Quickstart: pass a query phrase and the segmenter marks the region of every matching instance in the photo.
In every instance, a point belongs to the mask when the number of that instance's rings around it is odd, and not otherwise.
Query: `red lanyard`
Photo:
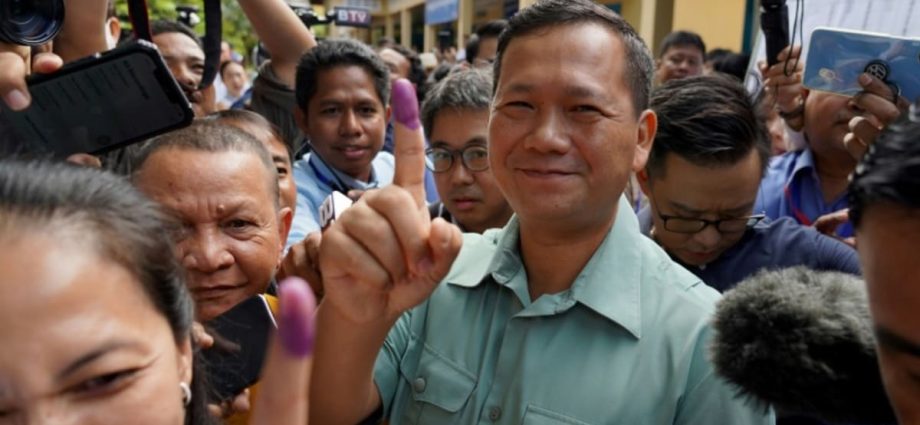
[[[796,205],[799,197],[794,195],[792,190],[788,183],[784,188],[784,194],[792,214],[797,221],[801,224],[806,226],[810,226],[813,224],[811,219]]]

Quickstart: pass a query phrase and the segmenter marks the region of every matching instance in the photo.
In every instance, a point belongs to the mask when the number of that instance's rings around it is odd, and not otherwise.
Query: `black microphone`
[[[767,61],[770,66],[778,63],[778,56],[780,52],[790,44],[788,10],[786,4],[786,0],[762,0],[761,23],[761,28],[765,36],[766,42]]]
[[[812,416],[830,422],[871,424],[896,423],[895,415],[886,395],[877,362],[877,355],[865,284],[859,277],[836,272],[820,272],[801,267],[761,272],[744,280],[732,290],[728,291],[717,306],[714,322],[714,337],[711,349],[716,372],[739,389],[740,394],[759,402],[773,405],[779,414],[794,414]]]

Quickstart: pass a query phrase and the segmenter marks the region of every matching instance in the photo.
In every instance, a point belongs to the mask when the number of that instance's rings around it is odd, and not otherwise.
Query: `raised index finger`
[[[426,206],[426,199],[424,186],[425,164],[425,142],[419,117],[418,102],[414,87],[407,79],[398,79],[393,84],[393,91],[391,104],[394,116],[395,164],[394,184],[408,190],[420,208]]]

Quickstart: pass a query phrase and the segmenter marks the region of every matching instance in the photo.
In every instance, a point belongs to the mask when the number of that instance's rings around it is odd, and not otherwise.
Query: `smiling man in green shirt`
[[[324,233],[319,259],[326,295],[317,316],[318,331],[311,390],[311,424],[356,423],[379,411],[394,424],[771,424],[772,414],[745,403],[714,372],[707,356],[711,330],[708,322],[719,295],[675,263],[651,241],[640,234],[637,220],[626,201],[620,198],[630,173],[644,168],[656,129],[656,115],[647,109],[653,66],[647,47],[619,16],[588,0],[544,0],[514,16],[499,43],[489,138],[490,168],[516,214],[504,229],[462,237],[457,229],[441,219],[430,220],[424,201],[424,143],[415,117],[400,102],[399,87],[394,87],[394,114],[397,118],[396,176],[392,187],[368,193]]]

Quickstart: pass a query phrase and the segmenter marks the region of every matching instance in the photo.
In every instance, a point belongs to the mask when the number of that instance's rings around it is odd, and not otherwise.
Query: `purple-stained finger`
[[[408,80],[404,79],[399,79],[393,82],[392,91],[392,99],[391,104],[396,122],[401,124],[412,130],[418,130],[421,126],[419,116],[418,99],[414,88]]]
[[[283,347],[288,354],[298,357],[306,357],[312,354],[315,340],[315,333],[314,312],[316,308],[316,300],[308,284],[302,279],[295,277],[289,277],[282,282],[279,289],[280,305],[280,320],[278,333]]]

